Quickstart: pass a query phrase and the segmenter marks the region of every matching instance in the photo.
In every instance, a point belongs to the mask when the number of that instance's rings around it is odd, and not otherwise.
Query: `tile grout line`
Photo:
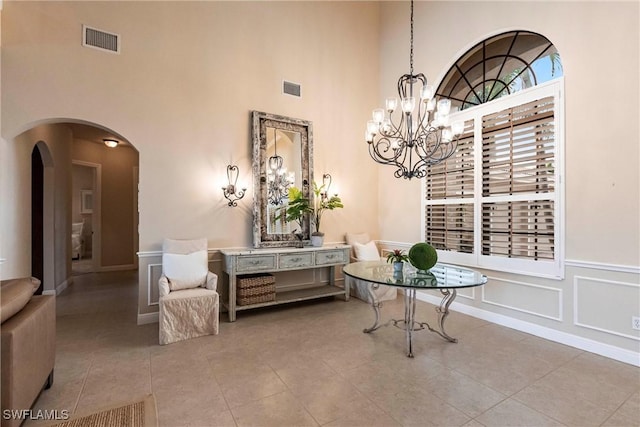
[[[84,392],[87,380],[92,367],[93,367],[94,361],[94,355],[92,350],[91,362],[84,376],[81,388],[73,408],[73,414],[75,414],[77,410],[77,408]]]
[[[611,412],[611,413],[600,425],[602,426],[606,424],[608,420],[612,418],[630,399],[634,396],[634,394],[638,392],[637,390],[633,390],[629,395],[621,404],[619,404],[617,408]]]

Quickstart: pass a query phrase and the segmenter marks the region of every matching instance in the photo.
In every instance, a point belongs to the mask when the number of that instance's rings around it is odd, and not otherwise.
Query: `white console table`
[[[350,245],[329,245],[321,247],[254,249],[227,249],[220,250],[224,257],[223,271],[229,275],[228,303],[223,303],[228,310],[230,323],[236,321],[236,311],[332,296],[344,295],[345,301],[349,300],[349,283],[345,280],[344,288],[335,286],[335,266],[348,264],[350,257]],[[293,290],[280,291],[276,290],[276,297],[274,301],[240,306],[236,305],[236,281],[237,275],[257,273],[272,273],[284,271],[314,269],[329,267],[329,284],[321,285]]]

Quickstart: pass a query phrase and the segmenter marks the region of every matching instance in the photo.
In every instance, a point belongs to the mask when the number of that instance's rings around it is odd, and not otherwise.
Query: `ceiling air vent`
[[[83,46],[94,48],[113,53],[120,53],[120,37],[118,34],[110,33],[83,25]]]
[[[283,81],[283,93],[298,97],[302,96],[301,95],[301,87],[299,84],[291,82],[285,81]]]

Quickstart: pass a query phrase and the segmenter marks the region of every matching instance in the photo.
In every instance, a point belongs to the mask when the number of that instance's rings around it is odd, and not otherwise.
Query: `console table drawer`
[[[309,267],[313,266],[313,254],[309,252],[307,253],[302,253],[280,254],[279,259],[279,268],[282,269],[294,268],[303,267]]]
[[[333,250],[331,251],[324,251],[316,253],[316,265],[321,265],[343,263],[347,263],[348,261],[345,256],[345,251],[341,250]]]
[[[237,256],[236,272],[248,272],[268,269],[271,270],[276,270],[276,255],[252,255],[248,256]]]

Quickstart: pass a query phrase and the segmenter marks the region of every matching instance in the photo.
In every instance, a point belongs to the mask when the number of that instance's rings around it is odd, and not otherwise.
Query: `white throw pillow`
[[[356,242],[354,244],[355,253],[357,261],[376,261],[380,260],[380,256],[376,245],[374,241],[370,241],[369,243],[363,244]]]
[[[169,287],[171,291],[184,289],[195,288],[205,284],[208,270],[208,257],[206,249],[188,254],[181,254],[163,253],[163,273],[169,280]]]

